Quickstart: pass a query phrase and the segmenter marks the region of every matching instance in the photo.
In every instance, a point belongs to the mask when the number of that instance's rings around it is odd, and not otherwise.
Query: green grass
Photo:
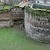
[[[25,35],[24,31],[14,28],[1,28],[0,31],[0,50],[50,50],[50,48],[49,44],[45,44],[33,41],[33,40],[25,36]]]

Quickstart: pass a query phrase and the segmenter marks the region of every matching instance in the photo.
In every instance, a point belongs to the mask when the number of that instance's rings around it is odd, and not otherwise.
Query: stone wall
[[[48,18],[43,18],[39,17],[41,18],[35,17],[37,18],[33,17],[32,17],[31,13],[27,13],[25,9],[25,28],[27,36],[28,36],[37,41],[44,42],[50,42],[50,24],[48,22]]]
[[[4,14],[0,14],[0,28],[3,27],[8,27],[13,26],[13,23],[12,18],[10,14],[11,13],[2,13]]]

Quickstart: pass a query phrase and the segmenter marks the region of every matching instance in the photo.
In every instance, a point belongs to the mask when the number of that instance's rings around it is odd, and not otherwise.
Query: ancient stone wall
[[[50,42],[50,26],[48,22],[48,18],[44,18],[38,17],[34,18],[36,17],[32,17],[31,13],[27,13],[25,9],[25,28],[27,36],[31,37],[32,38],[37,41],[46,42]]]
[[[0,14],[0,28],[3,27],[8,27],[13,26],[13,23],[12,18],[10,14],[11,13],[2,13],[4,14]]]

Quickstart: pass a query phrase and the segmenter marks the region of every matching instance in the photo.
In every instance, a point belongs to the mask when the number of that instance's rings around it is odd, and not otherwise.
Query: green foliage
[[[0,3],[0,14],[6,12],[10,11],[11,9],[15,7],[16,8],[18,8],[18,6],[15,6],[20,2],[15,2],[17,3],[13,3],[7,4],[9,3],[3,3],[5,4]]]
[[[50,15],[50,10],[43,9],[39,9],[35,8],[25,7],[26,11],[26,12],[30,13],[34,16],[41,17],[46,17]]]
[[[0,6],[0,14],[8,11],[11,9],[11,6]]]
[[[11,7],[9,6],[4,6],[4,10],[10,10]]]

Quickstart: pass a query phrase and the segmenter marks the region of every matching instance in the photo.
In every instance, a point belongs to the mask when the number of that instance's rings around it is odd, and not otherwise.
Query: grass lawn
[[[33,41],[33,40],[25,36],[25,35],[24,31],[22,31],[16,28],[1,28],[0,31],[0,50],[50,50],[50,44],[45,44]]]

